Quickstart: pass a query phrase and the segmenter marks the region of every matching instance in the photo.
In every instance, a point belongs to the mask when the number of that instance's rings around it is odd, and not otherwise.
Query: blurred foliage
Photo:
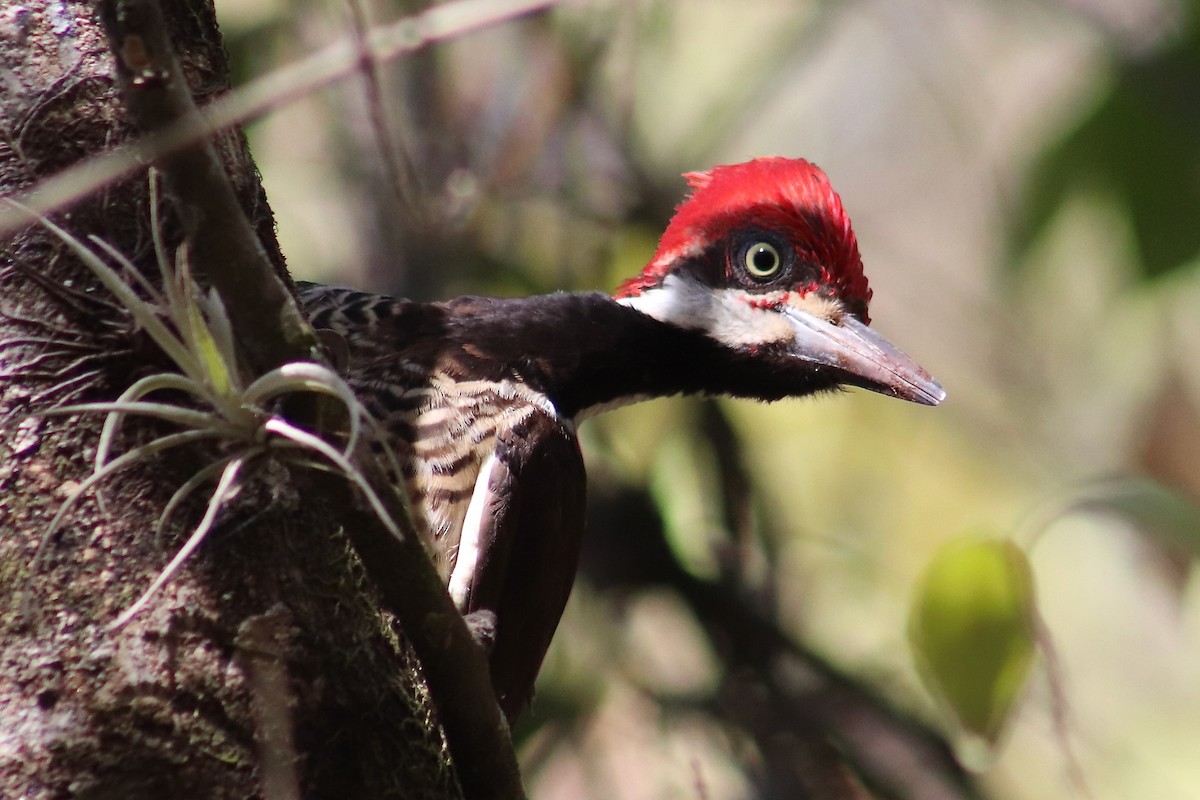
[[[820,0],[589,0],[430,49],[387,67],[383,86],[387,124],[418,171],[419,200],[436,224],[396,203],[358,81],[347,81],[278,109],[248,131],[295,275],[432,299],[462,292],[507,294],[612,287],[641,268],[684,186],[678,172],[774,153],[812,158],[829,172],[853,218],[874,292],[873,322],[942,380],[950,400],[933,411],[862,393],[768,406],[675,398],[618,410],[581,426],[591,482],[589,533],[581,577],[547,661],[534,707],[517,732],[531,795],[544,798],[987,797],[1040,800],[1088,795],[1096,800],[1199,798],[1200,592],[1193,577],[1200,497],[1200,225],[1200,31],[1191,1],[1153,0],[827,2]],[[217,6],[239,76],[295,61],[350,31],[344,5],[230,0]],[[964,773],[954,751],[964,740],[923,686],[904,639],[910,608],[939,675],[951,677],[963,729],[1006,733],[976,774]],[[1062,667],[1059,681],[1035,658],[1023,693],[1014,675],[1026,668],[1034,577],[1038,617]],[[942,549],[964,530],[994,530],[1022,546],[991,543],[958,559]],[[387,23],[419,4],[374,0],[369,15]]]
[[[1200,201],[1200,61],[1200,25],[1189,23],[1165,46],[1143,54],[1112,53],[1112,75],[1093,108],[1072,132],[1045,151],[1034,168],[1027,200],[1023,204],[1013,246],[1019,251],[1028,247],[1065,204],[1072,193],[1087,189],[1100,189],[1118,198],[1128,216],[1140,257],[1136,263],[1143,278],[1155,278],[1194,264],[1200,253],[1200,226],[1196,220]]]
[[[1157,481],[1144,478],[1129,478],[1100,482],[1084,490],[1079,501],[1080,508],[1117,514],[1127,519],[1141,531],[1157,538],[1166,546],[1179,549],[1193,558],[1200,557],[1200,506],[1183,492],[1176,490]]]

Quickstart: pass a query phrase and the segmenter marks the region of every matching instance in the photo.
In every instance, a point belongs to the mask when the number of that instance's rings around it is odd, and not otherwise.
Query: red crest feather
[[[680,205],[661,238],[654,257],[642,273],[621,285],[616,297],[633,296],[660,284],[680,260],[696,256],[740,227],[752,224],[778,231],[795,244],[800,256],[822,266],[824,287],[865,312],[871,296],[852,226],[839,198],[822,169],[802,159],[768,157],[732,165],[720,165],[706,171],[684,174],[692,192]]]

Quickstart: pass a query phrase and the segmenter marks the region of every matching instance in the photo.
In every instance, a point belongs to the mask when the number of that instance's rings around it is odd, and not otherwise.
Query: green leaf
[[[1181,548],[1194,557],[1200,557],[1200,507],[1183,493],[1154,480],[1145,478],[1129,477],[1105,482],[1088,488],[1080,499],[1079,507],[1119,514],[1135,525],[1141,531],[1173,546]]]
[[[1033,579],[1026,555],[1013,542],[965,536],[951,541],[935,554],[917,588],[909,619],[909,640],[919,671],[933,693],[943,700],[965,729],[995,743],[1027,679],[1036,644]]]
[[[201,308],[200,289],[192,279],[185,250],[180,248],[176,262],[176,275],[179,291],[176,296],[183,305],[181,326],[190,349],[204,370],[208,385],[218,397],[229,397],[235,385],[233,366],[227,362]]]
[[[1200,117],[1194,111],[1200,86],[1200,25],[1193,24],[1161,50],[1147,55],[1138,55],[1116,63],[1111,83],[1090,114],[1072,132],[1045,152],[1035,167],[1009,241],[1017,255],[1025,253],[1065,203],[1080,189],[1100,189],[1110,191],[1127,211],[1143,279],[1153,279],[1194,264],[1200,253],[1200,228],[1192,211],[1200,206],[1200,150],[1195,145],[1200,133]]]

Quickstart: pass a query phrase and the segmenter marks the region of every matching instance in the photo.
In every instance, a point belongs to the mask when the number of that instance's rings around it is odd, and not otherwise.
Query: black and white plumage
[[[773,400],[854,385],[934,406],[945,393],[918,365],[868,328],[866,312],[870,297],[850,223],[823,173],[806,161],[763,159],[688,176],[695,191],[679,208],[648,267],[611,297],[600,293],[562,294],[516,299],[467,297],[429,305],[323,286],[303,287],[300,298],[315,328],[338,332],[348,345],[347,377],[369,410],[382,422],[400,461],[408,494],[431,535],[432,549],[451,596],[464,614],[489,610],[496,615],[490,666],[498,697],[510,721],[528,704],[536,675],[573,584],[582,533],[586,482],[575,427],[585,418],[607,408],[652,397],[699,393]]]

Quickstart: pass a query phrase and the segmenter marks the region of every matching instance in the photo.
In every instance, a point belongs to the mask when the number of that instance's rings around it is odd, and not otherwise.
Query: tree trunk
[[[34,559],[54,512],[89,474],[104,415],[30,416],[55,405],[112,399],[134,380],[163,367],[162,359],[126,313],[52,234],[35,226],[0,241],[0,706],[0,797],[458,797],[459,789],[414,661],[378,608],[355,556],[336,526],[336,512],[292,487],[282,470],[254,475],[190,562],[128,626],[113,633],[106,628],[149,585],[196,523],[202,504],[186,505],[158,538],[154,523],[167,499],[202,461],[200,451],[138,461],[79,503]],[[115,85],[113,58],[91,3],[34,1],[0,7],[0,190],[7,196],[131,136],[133,128]],[[144,172],[57,215],[54,220],[81,239],[93,233],[141,266],[153,264],[147,182]],[[227,65],[210,2],[177,0],[162,4],[185,75],[198,101],[227,89]],[[239,201],[278,270],[283,270],[269,209],[241,134],[226,134],[217,143]],[[122,427],[124,446],[145,440],[153,428],[130,420]]]

